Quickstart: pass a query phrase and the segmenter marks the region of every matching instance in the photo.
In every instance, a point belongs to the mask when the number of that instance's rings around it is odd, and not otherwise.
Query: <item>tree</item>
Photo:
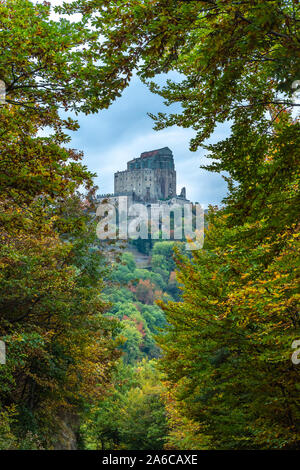
[[[114,90],[119,93],[127,86],[134,69],[146,83],[160,73],[176,71],[181,74],[176,82],[168,80],[163,87],[149,82],[150,89],[163,97],[167,105],[180,103],[180,112],[154,116],[157,130],[173,125],[192,128],[197,132],[191,143],[192,151],[204,144],[213,163],[206,167],[209,171],[226,172],[229,191],[223,211],[211,214],[204,252],[194,253],[192,259],[178,256],[179,281],[183,286],[182,302],[163,305],[170,328],[160,342],[165,351],[164,368],[169,381],[176,384],[184,415],[204,427],[214,446],[224,448],[291,448],[299,446],[299,405],[295,384],[297,372],[290,360],[288,346],[299,331],[299,319],[296,309],[296,260],[291,258],[295,253],[299,228],[299,122],[292,119],[290,110],[300,105],[292,99],[293,85],[299,74],[299,8],[297,0],[231,2],[227,0],[197,1],[175,1],[171,0],[115,2],[83,2],[79,0],[64,9],[69,12],[78,11],[90,17],[94,26],[104,30],[101,59],[113,89],[116,77],[124,78]],[[210,138],[218,122],[230,122],[231,136],[215,144],[205,146],[205,139]]]
[[[31,1],[8,0],[0,4],[1,26],[1,41],[0,78],[6,85],[5,102],[0,104],[0,170],[1,241],[0,258],[1,269],[0,334],[7,346],[7,364],[0,369],[0,411],[3,418],[4,446],[18,448],[53,448],[57,441],[65,412],[78,414],[85,404],[100,399],[110,382],[111,369],[119,356],[114,339],[116,323],[104,316],[108,307],[99,295],[103,286],[105,263],[96,242],[95,226],[87,209],[91,208],[92,174],[79,162],[83,153],[66,147],[70,139],[62,129],[77,130],[77,122],[59,115],[61,109],[90,113],[99,109],[101,92],[98,86],[96,43],[92,41],[95,36],[83,22],[73,23],[66,19],[50,20],[50,5],[46,3],[34,5]],[[85,200],[76,192],[83,186],[90,191]],[[45,137],[45,127],[50,134]]]
[[[85,400],[95,400],[103,392],[116,357],[114,336],[118,333],[110,319],[102,315],[107,308],[99,295],[104,269],[100,268],[87,209],[91,202],[69,201],[81,184],[92,187],[91,175],[79,162],[81,154],[65,147],[69,140],[62,129],[76,130],[76,122],[59,114],[60,110],[90,113],[106,107],[128,86],[134,70],[168,105],[180,103],[180,112],[155,116],[156,130],[173,125],[192,128],[197,132],[191,143],[192,150],[204,145],[212,161],[206,168],[211,171],[226,172],[229,191],[222,210],[211,210],[204,250],[189,256],[177,255],[177,278],[182,287],[182,300],[161,305],[167,315],[168,329],[160,341],[165,353],[162,364],[173,392],[170,419],[172,423],[179,402],[181,407],[179,422],[184,424],[183,442],[199,443],[197,432],[204,446],[219,448],[299,448],[299,402],[296,382],[298,371],[291,362],[289,346],[299,331],[297,276],[299,221],[299,122],[292,117],[290,109],[299,106],[293,99],[293,82],[299,78],[299,8],[297,0],[284,0],[231,2],[227,0],[131,0],[122,4],[115,0],[76,0],[55,10],[68,15],[78,11],[82,16],[78,22],[49,20],[50,7],[47,3],[35,5],[30,1],[8,0],[0,4],[2,36],[1,41],[0,79],[6,83],[6,103],[0,109],[1,135],[1,259],[1,332],[9,347],[9,361],[0,381],[0,397],[4,445],[38,448],[37,430],[45,447],[53,446],[58,421],[54,409],[79,408]],[[125,395],[120,424],[123,446],[143,448],[164,446],[165,410],[159,399],[161,393],[152,382],[141,377],[142,386],[130,389]],[[158,273],[135,269],[131,259],[117,272],[124,283],[131,282],[135,289],[147,286],[165,288],[164,270]],[[146,329],[136,318],[125,320],[133,348],[139,359],[141,339]],[[231,135],[222,141],[205,146],[218,122],[231,122]],[[178,82],[168,80],[162,88],[148,81],[167,71],[179,72]],[[166,253],[157,251],[153,254],[156,265],[165,257],[172,264],[168,245]],[[172,427],[169,441],[178,446],[181,438]],[[48,126],[54,134],[41,138],[39,132]],[[133,423],[137,423],[138,434],[132,435]],[[136,415],[136,401],[144,414]],[[119,436],[108,437],[116,445]],[[143,280],[136,288],[135,277]],[[156,290],[153,299],[162,293]]]
[[[78,0],[63,8],[64,13],[79,12],[90,19],[95,28],[102,32],[103,38],[100,54],[103,72],[110,90],[107,96],[110,103],[127,86],[135,69],[143,80],[147,81],[159,74],[175,70],[183,77],[179,82],[170,80],[161,89],[154,83],[150,84],[150,89],[164,97],[166,104],[181,103],[183,111],[166,115],[160,112],[156,119],[156,129],[176,124],[185,127],[192,127],[197,133],[191,144],[194,151],[213,131],[217,122],[231,120],[234,124],[255,122],[265,116],[265,110],[276,103],[282,111],[286,106],[294,106],[292,84],[299,76],[299,39],[298,34],[299,8],[297,0],[273,0],[268,2],[254,1],[232,2],[228,0],[205,0],[185,1],[163,0],[129,1],[121,6],[117,1],[87,1]]]
[[[170,272],[175,268],[175,264],[173,259],[174,253],[174,246],[181,246],[181,244],[177,242],[167,241],[160,242],[155,242],[152,252],[152,263],[154,267],[160,267]]]
[[[198,424],[213,448],[299,448],[299,406],[297,379],[299,372],[291,361],[291,344],[299,333],[299,318],[297,312],[297,281],[298,261],[294,256],[297,250],[299,232],[295,226],[280,228],[275,236],[273,227],[265,226],[265,221],[260,219],[255,223],[232,227],[226,210],[211,215],[204,251],[193,253],[193,259],[178,257],[179,280],[183,287],[182,302],[162,305],[169,325],[167,334],[161,337],[160,344],[164,351],[163,368],[172,385],[177,384],[176,398],[180,403],[182,415]],[[268,229],[270,236],[261,240],[260,228]]]
[[[0,330],[7,347],[7,362],[0,372],[0,398],[1,408],[4,413],[14,407],[16,411],[12,425],[17,438],[28,432],[38,436],[41,443],[48,449],[55,444],[61,421],[61,415],[67,410],[77,413],[86,402],[92,402],[100,398],[109,382],[112,365],[119,355],[116,351],[117,344],[112,340],[116,324],[102,315],[108,308],[99,296],[102,282],[100,275],[101,270],[94,268],[99,265],[100,255],[90,251],[90,239],[95,236],[94,226],[83,223],[87,216],[81,215],[82,231],[71,241],[60,242],[59,235],[48,227],[48,233],[32,234],[6,232],[1,246],[0,261],[2,266],[0,281],[1,296],[0,307]],[[75,213],[80,217],[80,208],[77,204]]]

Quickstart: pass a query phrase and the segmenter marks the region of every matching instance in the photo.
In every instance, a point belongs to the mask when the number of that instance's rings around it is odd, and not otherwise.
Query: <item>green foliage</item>
[[[174,246],[181,246],[181,243],[169,241],[163,241],[155,243],[152,252],[152,263],[153,267],[160,267],[170,272],[175,269],[175,265],[173,257],[174,255]]]
[[[164,266],[164,279],[158,271],[160,270],[155,263],[151,265],[151,270],[137,268],[132,253],[124,252],[121,257],[120,262],[113,265],[111,272],[107,273],[107,277],[112,285],[105,288],[104,298],[112,304],[107,316],[120,319],[120,330],[119,337],[123,344],[119,347],[123,352],[123,358],[125,362],[133,365],[144,358],[150,359],[159,357],[161,351],[154,341],[154,335],[165,326],[165,318],[163,312],[155,303],[157,299],[172,300],[171,291],[175,299],[178,291],[177,283],[170,281],[171,272],[167,270],[174,268],[174,259],[168,260],[168,257],[173,255],[174,243],[162,242],[155,242],[155,254],[151,258],[161,257],[163,261],[159,266]]]
[[[227,139],[205,147],[212,162],[206,168],[211,171],[226,172],[229,190],[223,211],[211,211],[204,250],[193,254],[192,259],[178,255],[178,280],[182,288],[182,301],[164,305],[170,332],[160,340],[166,354],[163,360],[164,369],[172,386],[176,385],[177,395],[175,401],[180,399],[183,415],[207,437],[198,441],[217,448],[299,448],[299,402],[295,383],[299,373],[290,360],[290,344],[299,335],[298,294],[296,280],[299,219],[299,122],[291,119],[290,109],[299,105],[292,100],[292,82],[298,79],[300,71],[298,30],[299,18],[299,1],[255,1],[233,2],[226,0],[207,1],[133,0],[121,5],[118,1],[98,2],[78,0],[63,8],[69,12],[79,11],[90,18],[95,28],[101,28],[104,38],[101,58],[112,91],[110,101],[128,85],[134,69],[145,82],[162,73],[175,70],[182,75],[178,81],[167,80],[165,86],[149,83],[150,89],[164,98],[166,105],[180,103],[180,112],[154,116],[157,130],[174,125],[194,129],[196,133],[190,148],[195,151],[214,131],[217,123],[231,122],[231,134]],[[154,263],[165,281],[163,268],[159,267],[161,253],[154,253]],[[115,77],[122,75],[123,81],[116,83]]]
[[[226,174],[229,190],[224,209],[218,212],[211,211],[204,250],[193,254],[192,259],[178,255],[178,280],[182,288],[182,301],[164,305],[170,331],[160,340],[165,352],[163,363],[169,381],[177,386],[177,399],[181,400],[183,415],[204,432],[207,439],[198,439],[205,445],[223,448],[299,448],[299,403],[295,383],[299,373],[290,361],[290,344],[299,335],[298,294],[296,286],[296,273],[298,269],[297,240],[299,227],[299,122],[292,120],[290,110],[300,105],[292,100],[292,83],[298,79],[300,71],[298,30],[299,18],[299,1],[255,1],[233,2],[227,0],[205,1],[133,0],[121,5],[117,2],[83,2],[79,0],[64,9],[89,15],[94,26],[103,32],[104,39],[101,57],[112,89],[111,100],[127,86],[135,69],[146,83],[160,73],[177,70],[181,75],[178,81],[167,80],[164,86],[148,83],[151,90],[163,97],[167,105],[180,103],[180,112],[154,116],[157,130],[174,125],[194,129],[196,134],[191,143],[192,151],[204,145],[212,162],[206,169]],[[231,135],[215,144],[203,145],[220,122],[231,122]],[[153,262],[166,283],[164,268],[159,267],[161,253],[153,252]],[[114,83],[112,77],[123,76],[122,83]]]
[[[176,399],[180,400],[184,416],[198,423],[209,439],[213,448],[299,448],[299,401],[297,385],[299,370],[291,363],[291,343],[300,335],[298,310],[299,294],[297,278],[299,270],[299,260],[296,254],[299,250],[299,200],[298,196],[299,172],[299,124],[292,121],[290,114],[282,113],[273,121],[271,134],[259,137],[255,129],[249,128],[246,141],[241,147],[242,137],[236,132],[224,145],[230,153],[220,152],[220,158],[228,170],[240,183],[236,186],[232,185],[223,210],[210,210],[204,250],[193,253],[192,259],[178,255],[178,278],[182,286],[182,303],[164,305],[170,331],[160,340],[165,354],[163,364],[169,380],[178,384]],[[252,144],[257,149],[251,153]]]
[[[165,316],[161,309],[156,305],[140,305],[142,315],[145,320],[150,331],[155,335],[158,331],[164,327],[166,323]]]
[[[98,61],[99,57],[98,34],[88,27],[87,18],[77,22],[62,17],[55,21],[50,19],[51,6],[49,2],[38,3],[27,0],[8,0],[0,4],[1,26],[1,49],[3,53],[1,57],[0,72],[1,79],[6,83],[7,95],[7,102],[15,106],[20,106],[42,116],[46,123],[48,118],[53,125],[53,112],[58,106],[68,110],[90,113],[107,106],[106,92],[101,77],[103,70]],[[72,124],[72,120],[60,120],[61,125],[68,126]]]
[[[102,285],[99,269],[93,269],[94,264],[100,262],[101,256],[90,250],[90,239],[87,235],[90,229],[94,234],[94,224],[83,229],[80,239],[62,243],[55,232],[51,235],[7,234],[0,250],[1,273],[0,280],[1,297],[0,306],[0,330],[7,347],[7,364],[0,369],[0,402],[7,408],[15,407],[16,413],[14,428],[18,436],[28,432],[39,435],[40,441],[47,447],[53,445],[56,437],[55,433],[49,435],[49,429],[57,427],[57,410],[72,406],[79,410],[84,402],[99,399],[109,378],[113,358],[118,356],[114,353],[114,343],[111,338],[115,327],[112,321],[102,316],[107,308],[99,296]],[[77,216],[81,217],[79,205],[76,209]]]

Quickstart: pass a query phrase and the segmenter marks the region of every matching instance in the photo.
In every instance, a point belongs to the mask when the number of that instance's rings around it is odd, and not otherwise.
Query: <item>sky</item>
[[[162,98],[151,93],[138,77],[134,76],[130,85],[119,99],[115,101],[109,109],[90,116],[78,115],[77,119],[80,126],[79,130],[70,134],[72,138],[70,147],[85,151],[83,162],[90,171],[97,173],[95,182],[99,187],[99,194],[113,193],[114,172],[125,170],[127,161],[140,156],[142,152],[161,148],[167,146],[172,150],[177,174],[177,194],[179,194],[182,187],[185,186],[187,191],[187,198],[194,202],[198,202],[205,208],[210,204],[220,204],[222,199],[226,194],[226,184],[221,175],[200,169],[199,166],[205,164],[205,151],[201,149],[195,152],[189,152],[189,141],[195,134],[193,130],[180,128],[176,126],[159,131],[153,131],[153,121],[146,112],[156,114],[160,111],[168,111],[168,107],[164,106]],[[229,125],[218,126],[210,142],[226,138],[229,134]],[[61,0],[52,0],[51,4],[55,5],[59,4]]]

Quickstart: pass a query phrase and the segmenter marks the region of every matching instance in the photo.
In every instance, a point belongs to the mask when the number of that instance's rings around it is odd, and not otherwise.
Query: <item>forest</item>
[[[299,243],[300,91],[300,9],[298,0],[76,0],[55,6],[46,1],[4,0],[0,2],[0,240],[0,339],[6,350],[5,363],[0,363],[0,450],[109,449],[223,450],[300,449],[300,393]],[[211,205],[206,213],[204,247],[188,252],[184,243],[164,240],[130,241],[124,249],[96,238],[96,175],[85,166],[81,149],[70,148],[70,134],[79,130],[76,116],[95,114],[110,107],[130,84],[135,75],[154,93],[162,97],[170,112],[149,114],[157,131],[171,127],[193,129],[190,151],[205,150],[209,163],[200,168],[223,175],[228,191],[220,206]],[[230,123],[230,133],[208,143],[218,124]],[[136,250],[148,254],[149,264],[140,268],[132,252]],[[158,85],[155,79],[162,74],[168,75],[164,85]],[[176,72],[181,80],[169,78]]]

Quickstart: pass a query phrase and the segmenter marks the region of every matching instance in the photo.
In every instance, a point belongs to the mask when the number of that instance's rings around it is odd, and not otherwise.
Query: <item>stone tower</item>
[[[118,171],[114,176],[114,195],[117,196],[125,195],[130,196],[136,201],[145,202],[155,202],[159,200],[167,200],[165,199],[176,197],[176,173],[172,151],[167,147],[142,153],[139,158],[135,158],[127,163],[127,170],[123,171]]]

